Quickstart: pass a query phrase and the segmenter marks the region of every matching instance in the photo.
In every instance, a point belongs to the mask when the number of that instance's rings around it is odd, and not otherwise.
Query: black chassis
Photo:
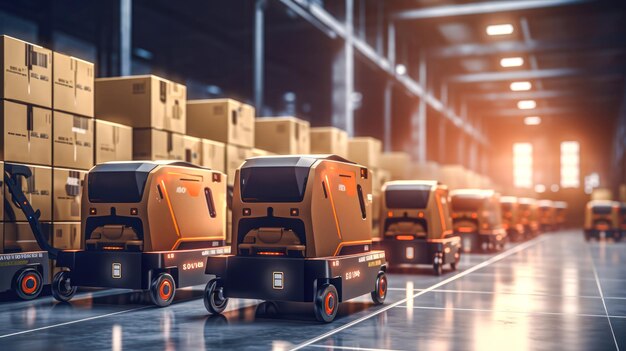
[[[410,264],[409,265],[425,264],[432,265],[438,255],[441,259],[440,264],[443,265],[451,263],[455,263],[456,259],[455,254],[459,253],[461,246],[461,241],[459,237],[454,236],[438,240],[433,240],[419,239],[403,241],[392,238],[384,238],[380,241],[380,245],[385,251],[388,258],[388,263],[390,266]],[[407,248],[413,248],[413,259],[407,258]]]
[[[483,244],[487,244],[494,245],[500,243],[504,244],[504,240],[498,241],[497,238],[497,234],[493,233],[476,233],[478,232],[465,233],[455,232],[455,235],[461,236],[461,244],[463,252],[479,252],[483,251]],[[464,245],[468,243],[470,245]]]
[[[113,288],[140,289],[144,290],[149,289],[152,279],[162,272],[171,274],[177,287],[183,287],[206,284],[210,278],[203,274],[207,256],[224,254],[230,252],[230,246],[219,246],[219,247],[174,251],[147,252],[107,251],[94,251],[74,250],[62,251],[58,253],[56,266],[67,269],[73,286]]]
[[[301,258],[250,256],[220,255],[208,257],[205,271],[207,275],[213,275],[220,279],[224,286],[224,297],[257,299],[271,301],[313,302],[317,287],[329,282],[336,287],[341,302],[375,291],[377,277],[379,272],[386,270],[385,257],[384,251],[375,250],[364,253],[350,255],[318,258]]]
[[[33,252],[25,252],[0,254],[0,292],[12,290],[15,274],[23,268],[34,268],[42,275],[42,284],[45,285],[50,284],[49,259],[48,253],[45,251],[35,251]]]

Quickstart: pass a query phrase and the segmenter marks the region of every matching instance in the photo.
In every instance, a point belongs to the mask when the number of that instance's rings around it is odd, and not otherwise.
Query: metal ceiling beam
[[[626,48],[626,35],[621,34],[608,37],[594,39],[589,41],[581,40],[575,40],[569,41],[565,40],[553,41],[532,40],[528,41],[500,41],[487,44],[479,43],[472,43],[433,48],[429,50],[428,55],[435,58],[447,58],[470,57],[495,55],[504,53],[533,52],[543,52],[584,51],[621,48]]]
[[[455,83],[475,83],[495,81],[521,80],[554,78],[574,76],[590,75],[599,76],[597,75],[624,74],[624,67],[607,68],[603,67],[597,69],[587,70],[589,69],[567,68],[533,70],[489,72],[468,74],[462,74],[449,77],[447,81]]]
[[[587,90],[551,90],[537,91],[507,92],[495,92],[479,94],[471,94],[466,96],[468,101],[492,101],[511,100],[534,99],[553,99],[575,97],[583,97],[591,95],[597,95],[599,94],[604,96],[617,94],[611,90],[593,90],[589,89]]]
[[[394,14],[393,17],[396,20],[408,20],[427,19],[459,16],[483,14],[490,13],[507,12],[536,9],[569,5],[589,2],[589,0],[508,0],[506,1],[496,1],[440,6],[401,11]]]
[[[607,114],[601,112],[596,107],[602,102],[597,102],[593,103],[589,102],[590,103],[578,104],[573,104],[570,106],[546,107],[542,108],[538,108],[530,110],[510,109],[496,110],[498,109],[490,109],[488,113],[482,115],[485,117],[514,117],[537,116],[543,117],[553,115],[588,115],[592,111],[597,114],[589,117],[597,118],[597,116],[604,116]]]

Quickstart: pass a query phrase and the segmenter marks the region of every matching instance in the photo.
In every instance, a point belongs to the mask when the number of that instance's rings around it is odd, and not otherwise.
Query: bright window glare
[[[522,100],[517,103],[517,107],[520,109],[534,109],[536,106],[536,102],[533,100]]]
[[[513,146],[513,168],[514,186],[520,188],[532,188],[532,183],[533,173],[532,169],[533,163],[533,156],[532,158],[533,146],[529,143],[515,143]]]
[[[514,29],[513,25],[509,24],[500,24],[496,25],[491,25],[487,26],[486,31],[487,34],[491,36],[504,35],[508,35],[513,33]]]
[[[509,57],[507,58],[502,58],[500,61],[500,65],[503,67],[518,67],[523,65],[524,61],[522,57]]]
[[[518,82],[512,82],[510,85],[510,89],[513,91],[527,91],[531,89],[532,88],[532,84],[530,82],[526,81],[520,81]]]
[[[537,125],[541,124],[542,121],[540,117],[536,116],[530,116],[524,118],[524,124],[527,125]]]
[[[561,156],[560,160],[561,166],[561,188],[578,188],[580,185],[580,157],[579,153],[580,149],[579,143],[575,141],[566,141],[561,143]]]

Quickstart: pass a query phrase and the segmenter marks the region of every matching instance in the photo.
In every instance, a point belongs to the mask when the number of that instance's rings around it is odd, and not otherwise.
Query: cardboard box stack
[[[381,155],[380,162],[380,167],[390,172],[392,180],[404,180],[411,179],[411,168],[412,162],[411,158],[409,154],[405,152],[386,152]]]
[[[227,181],[229,186],[233,186],[236,169],[248,158],[252,156],[255,143],[255,110],[253,106],[231,99],[207,99],[188,101],[187,106],[187,134],[196,138],[200,138],[202,143],[202,166],[221,170],[227,174]],[[227,222],[227,242],[231,241],[232,215],[228,209]]]
[[[255,120],[255,147],[264,150],[280,155],[311,154],[310,123],[306,121],[293,117],[262,117]]]
[[[2,67],[0,95],[0,114],[3,128],[0,145],[2,168],[7,164],[21,164],[30,168],[33,176],[22,180],[22,188],[34,208],[41,212],[42,232],[52,241],[51,231],[58,220],[80,226],[80,196],[81,175],[93,165],[94,128],[93,124],[94,108],[94,64],[6,36],[0,36],[0,63]],[[40,249],[36,243],[29,225],[21,210],[10,201],[3,206],[0,251],[23,251]],[[79,234],[68,248],[80,248],[80,229]],[[7,189],[2,190],[3,197],[10,196]],[[59,241],[67,239],[61,235]],[[62,184],[55,188],[55,182]]]
[[[310,153],[315,154],[334,154],[348,159],[348,133],[336,127],[316,127],[310,129]]]

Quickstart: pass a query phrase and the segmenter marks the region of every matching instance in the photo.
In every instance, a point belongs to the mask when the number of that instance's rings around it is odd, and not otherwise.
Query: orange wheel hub
[[[159,288],[159,295],[162,300],[168,300],[171,296],[173,291],[171,283],[167,280],[163,280],[160,285]]]
[[[38,286],[38,282],[36,276],[33,274],[29,274],[22,280],[21,285],[21,287],[22,291],[26,294],[32,294],[37,291]]]
[[[332,293],[328,292],[325,297],[325,304],[324,302],[325,311],[327,315],[332,315],[333,312],[335,307],[335,299]]]
[[[382,278],[379,283],[379,287],[378,292],[380,297],[384,297],[386,294],[386,278]]]

